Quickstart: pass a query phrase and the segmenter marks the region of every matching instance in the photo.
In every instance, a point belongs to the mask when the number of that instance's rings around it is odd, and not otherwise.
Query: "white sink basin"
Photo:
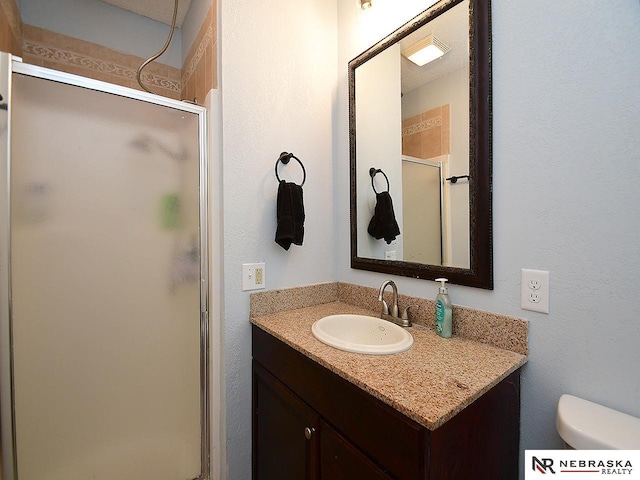
[[[364,315],[346,314],[326,316],[312,324],[312,333],[320,341],[335,348],[351,352],[376,355],[385,355],[403,352],[411,348],[413,344],[413,337],[408,331],[401,327],[383,319]]]

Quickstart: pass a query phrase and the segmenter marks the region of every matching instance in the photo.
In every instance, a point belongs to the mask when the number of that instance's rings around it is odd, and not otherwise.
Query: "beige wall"
[[[22,26],[18,9],[15,0],[0,0],[0,51],[8,52],[18,56],[22,55]]]
[[[217,71],[217,37],[216,4],[215,0],[211,6],[195,40],[182,64],[181,86],[182,86],[181,98],[191,100],[196,99],[201,106],[208,91],[218,86]]]
[[[450,150],[450,109],[448,104],[428,110],[418,115],[402,120],[402,154],[412,156],[418,158],[426,159],[451,153]]]

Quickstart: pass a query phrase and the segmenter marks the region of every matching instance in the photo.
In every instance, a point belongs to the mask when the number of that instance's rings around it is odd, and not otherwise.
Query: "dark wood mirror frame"
[[[469,25],[470,76],[469,80],[470,100],[469,106],[470,112],[469,175],[470,269],[359,257],[357,252],[356,139],[355,110],[355,74],[356,68],[387,48],[458,4],[462,0],[442,0],[349,62],[348,66],[349,102],[351,208],[351,268],[431,280],[440,277],[447,277],[450,283],[488,289],[493,289],[492,222],[492,100],[490,0],[470,0]],[[358,172],[367,176],[369,172]]]

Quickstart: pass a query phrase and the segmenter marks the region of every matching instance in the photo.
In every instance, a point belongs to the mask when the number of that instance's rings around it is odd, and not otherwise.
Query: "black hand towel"
[[[400,231],[395,216],[391,197],[387,191],[376,194],[376,204],[373,217],[372,217],[368,227],[368,233],[376,239],[384,238],[388,245],[400,234]]]
[[[279,184],[277,196],[277,226],[275,240],[280,246],[286,250],[290,248],[291,243],[302,246],[304,233],[304,224],[305,216],[303,200],[303,191],[301,186],[294,183],[286,182],[282,179]]]

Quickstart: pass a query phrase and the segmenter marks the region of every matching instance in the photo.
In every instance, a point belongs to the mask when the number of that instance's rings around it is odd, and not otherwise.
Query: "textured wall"
[[[386,251],[395,251],[398,259],[404,258],[404,234],[402,199],[403,193],[401,152],[402,146],[401,129],[393,127],[401,125],[401,110],[398,98],[401,87],[399,47],[392,47],[357,69],[355,84],[357,110],[355,114],[358,131],[356,148],[360,159],[358,167],[363,174],[358,176],[355,189],[359,192],[357,207],[358,219],[358,230],[365,233],[358,237],[357,253],[360,257],[384,259]],[[400,234],[388,244],[384,238],[378,239],[368,233],[368,226],[374,214],[377,201],[376,192],[388,191],[392,199],[394,213]],[[376,174],[372,181],[369,172],[370,168],[380,169],[384,174]]]
[[[530,359],[523,372],[522,403],[522,448],[557,448],[562,444],[555,430],[555,409],[559,396],[566,391],[640,417],[640,381],[635,368],[640,360],[637,288],[640,254],[638,214],[640,173],[638,125],[640,121],[639,65],[636,48],[640,41],[640,2],[619,0],[610,2],[575,0],[561,2],[543,0],[536,2],[493,0],[494,257],[495,290],[485,291],[452,285],[449,291],[453,303],[530,319]],[[381,35],[394,28],[394,18],[383,18],[393,0],[378,0],[372,9],[362,14],[349,2],[339,2],[339,102],[336,123],[336,190],[341,193],[338,199],[338,260],[339,280],[377,286],[387,276],[349,269],[348,160],[346,62],[369,45],[363,40],[377,24]],[[551,271],[551,314],[545,315],[519,309],[520,268],[542,269]],[[397,277],[400,292],[435,298],[437,284]],[[405,21],[423,8],[416,3],[414,12],[406,12]]]
[[[229,479],[242,480],[250,478],[251,460],[251,345],[249,315],[249,292],[241,292],[241,263],[266,260],[266,287],[272,289],[335,280],[334,192],[332,154],[332,113],[336,84],[336,0],[275,0],[271,2],[221,2],[221,83],[223,119],[224,285],[224,335],[227,417],[227,456]],[[287,252],[275,243],[277,181],[274,174],[274,166],[280,152],[291,151],[304,163],[307,173],[304,194],[306,215],[304,245],[300,247],[293,245]],[[303,174],[295,161],[280,169],[280,178],[299,183]]]

